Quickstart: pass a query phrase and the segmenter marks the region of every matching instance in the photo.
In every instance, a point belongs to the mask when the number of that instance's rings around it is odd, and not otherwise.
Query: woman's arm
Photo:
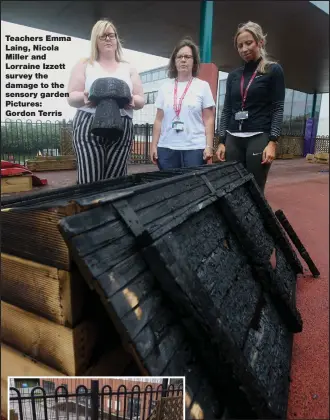
[[[213,155],[213,147],[214,133],[215,125],[214,127],[215,117],[215,103],[212,92],[210,86],[208,82],[204,82],[203,104],[202,116],[205,128],[206,140],[206,147],[209,153]]]
[[[133,104],[132,108],[135,110],[138,110],[143,108],[145,104],[144,93],[141,79],[136,69],[134,68],[132,69],[131,70],[131,81],[132,79],[133,88],[132,92],[133,98],[132,102]]]
[[[81,60],[72,69],[68,85],[68,90],[69,96],[68,101],[69,105],[76,108],[80,108],[86,104],[84,91],[85,89],[85,72],[87,61],[85,60]]]
[[[271,90],[272,111],[271,120],[271,128],[270,132],[269,141],[276,142],[281,133],[282,126],[283,122],[284,104],[285,96],[285,85],[283,69],[279,64],[275,64],[272,69]]]
[[[206,139],[206,147],[207,147],[213,150],[214,130],[214,124],[215,120],[214,109],[213,107],[209,107],[204,109],[202,114],[205,127]]]
[[[164,112],[163,110],[158,108],[153,126],[152,141],[151,145],[150,152],[151,161],[156,165],[158,157],[157,152],[157,148],[160,136],[161,131],[161,127],[164,116]]]
[[[161,127],[164,116],[164,111],[161,109],[157,109],[157,111],[155,119],[153,126],[152,141],[152,145],[157,146],[160,137]]]

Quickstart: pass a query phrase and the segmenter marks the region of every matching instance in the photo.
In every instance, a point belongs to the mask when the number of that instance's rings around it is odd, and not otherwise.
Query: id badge
[[[248,119],[248,111],[240,111],[235,114],[235,120],[238,120],[239,121]]]
[[[176,130],[177,132],[185,130],[184,129],[184,123],[181,121],[177,120],[172,123],[172,128]]]

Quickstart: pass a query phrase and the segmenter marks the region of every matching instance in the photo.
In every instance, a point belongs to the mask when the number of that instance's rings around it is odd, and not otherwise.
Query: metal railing
[[[72,121],[33,121],[11,120],[7,119],[1,123],[1,159],[7,160],[24,165],[27,160],[32,160],[39,154],[46,156],[55,156],[67,154],[73,154],[72,141]],[[150,147],[152,139],[152,133],[153,125],[149,124],[134,124],[134,136],[132,148],[129,160],[129,164],[150,164]],[[324,151],[329,151],[329,136],[317,136],[315,139],[315,152]],[[303,143],[304,134],[301,132],[283,132],[281,136],[295,138],[300,137]],[[215,133],[215,140],[217,137],[217,133]]]
[[[117,420],[147,420],[162,397],[183,397],[183,384],[177,385],[172,384],[167,387],[163,387],[163,383],[157,386],[148,384],[143,390],[139,385],[134,385],[130,390],[124,385],[120,385],[116,390],[112,389],[108,384],[99,389],[99,380],[91,380],[91,386],[89,390],[85,385],[80,385],[76,387],[75,392],[70,392],[66,386],[62,385],[57,387],[51,392],[40,386],[35,387],[26,392],[22,389],[10,387],[10,417],[19,420]]]

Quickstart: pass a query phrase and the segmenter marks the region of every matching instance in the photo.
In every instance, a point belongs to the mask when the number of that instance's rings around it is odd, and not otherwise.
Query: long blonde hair
[[[276,63],[275,61],[271,61],[268,57],[267,52],[265,47],[266,45],[266,39],[267,35],[263,33],[263,31],[260,25],[251,21],[246,22],[248,23],[241,24],[239,25],[236,33],[234,39],[234,45],[237,50],[237,38],[241,33],[246,31],[250,33],[253,37],[256,43],[260,43],[262,40],[262,45],[260,48],[260,54],[262,59],[259,64],[258,69],[259,73],[266,73],[269,65]]]
[[[95,23],[92,29],[91,34],[91,52],[90,56],[88,60],[91,64],[98,59],[99,55],[97,44],[98,37],[103,35],[107,29],[111,28],[116,35],[117,43],[117,48],[115,54],[115,58],[117,62],[123,62],[123,53],[122,44],[117,32],[116,28],[112,22],[107,19],[101,19]]]

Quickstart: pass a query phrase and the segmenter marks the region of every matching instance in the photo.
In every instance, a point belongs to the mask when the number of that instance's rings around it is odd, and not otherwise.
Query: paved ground
[[[320,278],[315,279],[310,275],[308,270],[298,281],[297,304],[304,322],[303,332],[295,336],[291,377],[292,379],[288,415],[288,420],[305,419],[329,419],[329,274],[329,239],[328,235],[329,221],[329,173],[325,172],[330,166],[315,164],[309,164],[303,159],[275,161],[271,170],[266,189],[266,197],[274,210],[282,209],[294,228],[321,272]],[[39,173],[37,175],[48,179],[49,185],[42,189],[55,188],[75,184],[75,171]],[[154,165],[130,165],[129,173],[157,170]]]
[[[319,279],[314,279],[308,271],[298,280],[297,297],[297,305],[301,313],[304,323],[303,332],[295,336],[291,376],[292,380],[289,404],[288,419],[329,419],[329,273],[329,174],[318,171],[330,168],[323,165],[315,165],[299,161],[279,161],[270,176],[266,197],[274,210],[281,208],[291,223],[321,273]]]

